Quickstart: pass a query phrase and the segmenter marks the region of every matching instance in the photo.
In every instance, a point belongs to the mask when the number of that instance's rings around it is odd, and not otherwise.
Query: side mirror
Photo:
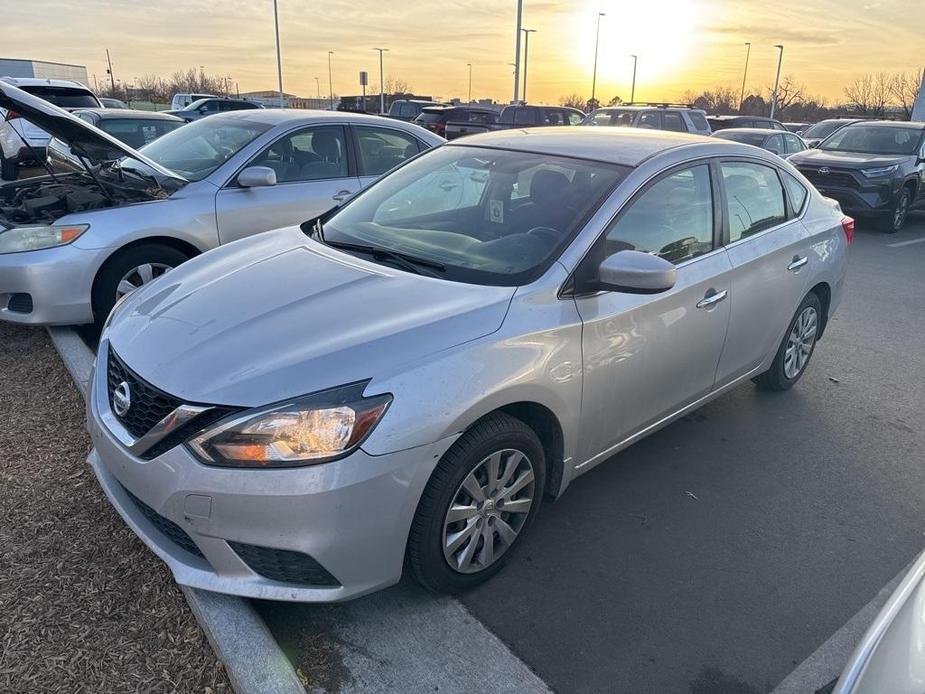
[[[277,179],[276,172],[271,168],[263,166],[253,166],[245,168],[238,176],[237,181],[238,185],[245,188],[252,188],[273,186],[277,184]]]
[[[605,258],[598,268],[598,275],[594,284],[596,289],[638,294],[652,294],[667,291],[675,285],[677,277],[676,267],[670,262],[660,257],[639,251],[623,250]]]

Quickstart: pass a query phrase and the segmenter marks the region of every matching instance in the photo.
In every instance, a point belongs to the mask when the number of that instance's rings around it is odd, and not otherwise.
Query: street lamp
[[[469,72],[468,79],[468,102],[471,106],[472,100],[472,64],[467,62],[468,72]]]
[[[384,99],[384,81],[383,58],[383,53],[390,50],[386,48],[374,48],[372,49],[379,52],[380,72],[380,114],[385,114]]]
[[[527,103],[527,77],[528,61],[529,39],[529,34],[538,31],[533,29],[523,29],[525,43],[524,52],[523,83],[523,102]]]
[[[321,99],[320,92],[320,81],[319,77],[315,76],[314,78],[316,82],[317,98],[319,102],[319,106],[320,104]]]
[[[513,104],[519,103],[519,88],[520,58],[521,52],[520,48],[522,21],[523,0],[517,0],[516,28],[515,37],[515,45],[514,80]]]
[[[637,59],[638,61],[637,55],[633,54],[631,56],[634,62],[633,65],[632,83],[631,90],[631,96],[630,103],[634,103],[635,87],[636,79]]]
[[[742,105],[744,101],[744,94],[746,85],[747,73],[749,61],[751,44],[749,41],[744,44],[747,46],[747,52],[744,71],[743,76],[742,87],[740,99],[739,108],[740,114],[742,110]]]
[[[279,107],[284,109],[283,84],[281,62],[281,51],[279,23],[278,0],[273,0],[274,8],[275,33],[276,41],[277,66],[278,72],[278,89]]]
[[[784,46],[779,44],[773,46],[779,49],[779,56],[772,102],[771,106],[770,115],[772,119],[774,118],[777,106],[779,84]]]
[[[597,19],[597,24],[595,46],[594,61],[592,83],[591,102],[596,103],[595,97],[596,91],[596,77],[598,58],[599,38],[601,18],[607,15],[599,11]]]
[[[330,50],[328,52],[329,74],[329,84],[330,106],[330,110],[334,110],[333,88],[332,71],[332,56],[335,52]]]

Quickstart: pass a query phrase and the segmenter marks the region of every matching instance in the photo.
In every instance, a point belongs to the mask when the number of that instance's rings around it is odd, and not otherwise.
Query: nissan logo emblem
[[[818,172],[819,174],[823,175],[827,175],[831,172],[829,167],[821,167]]]
[[[115,387],[112,393],[113,408],[116,414],[121,417],[125,416],[131,407],[131,392],[129,384],[123,381]]]

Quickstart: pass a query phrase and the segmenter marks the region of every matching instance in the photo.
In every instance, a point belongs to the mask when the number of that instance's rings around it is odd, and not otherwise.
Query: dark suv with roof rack
[[[420,115],[415,118],[413,122],[449,140],[477,131],[484,131],[480,126],[493,124],[497,122],[500,114],[498,110],[483,107],[469,106],[449,106],[441,105],[424,107]]]
[[[687,104],[679,104],[648,102],[634,102],[617,106],[600,108],[589,114],[584,121],[584,125],[627,127],[673,131],[704,135],[708,135],[712,132],[704,111]]]
[[[925,123],[885,121],[863,121],[842,127],[823,140],[819,147],[792,156],[789,161],[824,195],[838,201],[845,212],[853,215],[876,217],[885,233],[893,233],[901,229],[912,209],[925,207]]]

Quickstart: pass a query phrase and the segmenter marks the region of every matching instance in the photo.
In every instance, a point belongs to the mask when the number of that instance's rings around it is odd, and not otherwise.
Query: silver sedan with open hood
[[[66,144],[83,165],[83,172],[54,174],[0,186],[0,319],[29,324],[80,324],[104,320],[118,299],[204,251],[245,236],[306,220],[330,209],[396,165],[443,140],[416,125],[357,114],[284,110],[255,110],[220,114],[178,129],[136,151],[115,138],[39,98],[0,81],[0,108],[12,110]]]

